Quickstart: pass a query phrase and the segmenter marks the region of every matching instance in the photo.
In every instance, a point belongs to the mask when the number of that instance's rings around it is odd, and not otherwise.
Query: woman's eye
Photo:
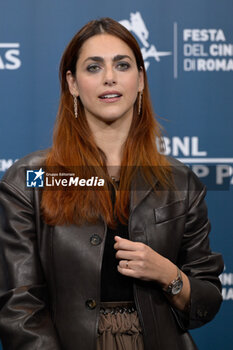
[[[117,68],[122,71],[126,70],[130,68],[130,64],[126,62],[120,62],[117,64]]]
[[[87,68],[87,71],[90,72],[96,72],[100,69],[99,65],[93,64],[91,66],[90,64]]]

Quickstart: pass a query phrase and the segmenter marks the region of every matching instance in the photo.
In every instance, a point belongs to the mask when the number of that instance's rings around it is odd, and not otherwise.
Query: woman
[[[155,139],[160,137],[159,127],[153,116],[144,64],[140,49],[134,37],[120,24],[108,17],[86,24],[74,37],[65,50],[60,66],[61,98],[52,148],[48,151],[36,152],[15,163],[2,179],[0,204],[1,212],[0,236],[1,242],[0,323],[1,337],[4,350],[59,349],[71,350],[78,349],[128,349],[190,350],[197,349],[187,330],[203,325],[214,317],[221,304],[220,283],[218,277],[223,268],[221,255],[210,252],[208,239],[209,225],[204,199],[205,189],[193,173],[177,161],[166,158],[157,151]],[[80,179],[101,178],[105,182],[103,187],[61,189],[61,185],[51,190],[45,187],[42,191],[35,188],[25,190],[25,169],[43,169],[48,173],[75,173]]]

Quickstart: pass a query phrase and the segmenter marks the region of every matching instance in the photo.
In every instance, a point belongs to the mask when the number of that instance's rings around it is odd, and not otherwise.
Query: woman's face
[[[74,78],[70,71],[67,73],[67,80],[71,94],[79,96],[84,107],[87,119],[93,122],[96,118],[105,122],[112,122],[121,118],[125,119],[127,118],[132,119],[134,105],[138,92],[144,88],[143,71],[138,71],[135,58],[132,50],[125,42],[115,36],[103,33],[89,38],[83,45],[76,66],[76,73]]]

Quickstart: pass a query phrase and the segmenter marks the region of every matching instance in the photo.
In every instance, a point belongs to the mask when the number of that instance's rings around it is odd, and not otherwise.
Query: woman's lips
[[[118,93],[120,92],[106,92],[100,95],[99,98],[102,102],[109,103],[115,102],[119,100],[121,98],[122,94]]]

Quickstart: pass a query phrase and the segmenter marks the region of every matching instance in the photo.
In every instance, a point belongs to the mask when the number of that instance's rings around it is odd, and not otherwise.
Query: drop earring
[[[74,113],[76,120],[78,117],[78,107],[77,100],[77,96],[73,95],[74,103]]]
[[[143,91],[141,91],[139,92],[138,101],[138,114],[140,117],[142,110],[142,101]]]

